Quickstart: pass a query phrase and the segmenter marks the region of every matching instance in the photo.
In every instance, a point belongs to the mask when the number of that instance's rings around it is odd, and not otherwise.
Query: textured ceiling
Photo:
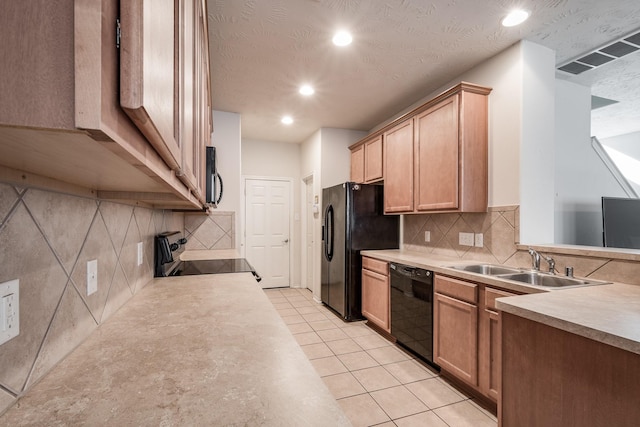
[[[566,0],[438,0],[208,0],[213,109],[242,114],[242,138],[294,142],[301,142],[320,127],[329,127],[368,130],[431,92],[458,75],[524,38],[556,50],[559,64],[633,31],[640,26],[640,1]],[[516,5],[533,11],[531,18],[519,27],[505,28],[500,25],[501,20]],[[331,42],[332,34],[341,27],[350,30],[355,42],[344,48],[335,47]],[[315,86],[316,94],[307,98],[298,94],[297,89],[303,82]],[[625,66],[627,76],[640,82],[640,68],[637,62]],[[622,59],[601,67],[600,74],[606,70],[631,61]],[[288,127],[280,123],[280,117],[290,114],[296,122]],[[594,93],[606,98],[607,93]],[[605,113],[611,106],[600,109]],[[640,57],[640,52],[629,56]]]

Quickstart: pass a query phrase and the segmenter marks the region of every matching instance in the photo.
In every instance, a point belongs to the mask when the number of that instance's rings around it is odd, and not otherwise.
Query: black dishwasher
[[[433,272],[410,266],[390,262],[391,334],[395,337],[398,343],[432,365],[438,367],[433,362]]]

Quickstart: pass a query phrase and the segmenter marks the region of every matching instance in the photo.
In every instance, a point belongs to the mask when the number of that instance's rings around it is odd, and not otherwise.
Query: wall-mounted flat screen
[[[640,199],[602,197],[603,233],[604,246],[607,247],[640,249]]]

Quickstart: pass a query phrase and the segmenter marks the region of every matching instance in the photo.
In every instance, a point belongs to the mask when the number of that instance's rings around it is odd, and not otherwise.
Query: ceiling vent
[[[640,32],[636,32],[608,44],[557,67],[558,70],[570,74],[577,75],[615,60],[636,51],[640,50]]]

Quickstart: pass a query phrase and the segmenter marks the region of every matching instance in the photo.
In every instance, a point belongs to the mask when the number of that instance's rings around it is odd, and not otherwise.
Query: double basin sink
[[[502,279],[514,281],[530,285],[551,288],[562,288],[605,284],[610,282],[556,275],[533,270],[527,270],[496,265],[488,264],[472,264],[470,265],[461,265],[451,266],[448,268],[479,274],[491,276]]]

